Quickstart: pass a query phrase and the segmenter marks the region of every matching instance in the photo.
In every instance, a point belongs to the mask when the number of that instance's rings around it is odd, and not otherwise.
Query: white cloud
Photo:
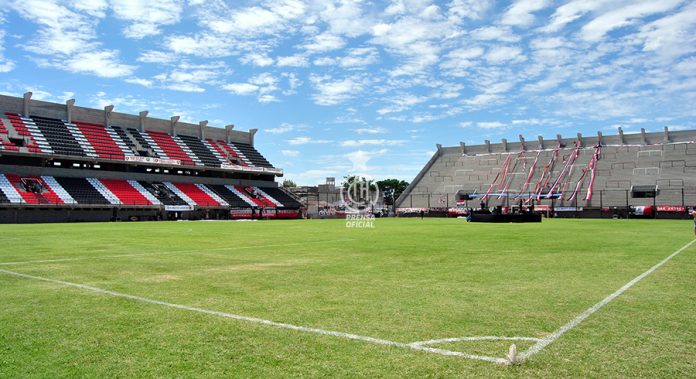
[[[485,57],[487,61],[493,64],[500,64],[508,62],[521,62],[526,60],[526,58],[523,54],[521,48],[514,46],[497,46],[492,48],[491,48]]]
[[[464,122],[460,122],[459,125],[460,127],[465,128],[471,127],[473,124],[473,122],[469,121],[462,121]]]
[[[494,40],[505,42],[517,42],[520,40],[520,36],[515,35],[509,27],[491,26],[487,26],[475,30],[471,32],[472,37],[477,40],[487,41]]]
[[[136,84],[149,88],[151,88],[154,84],[152,80],[145,79],[141,78],[133,77],[134,78],[129,78],[125,80],[127,83]]]
[[[483,17],[486,11],[488,11],[492,4],[492,0],[453,0],[449,5],[448,14],[456,22],[460,22],[465,19],[479,20]]]
[[[641,27],[637,37],[643,40],[643,51],[648,52],[654,52],[667,59],[672,59],[684,55],[696,52],[696,3],[691,3],[678,13],[664,17],[649,23]]]
[[[137,39],[160,34],[160,26],[178,23],[183,9],[183,5],[181,1],[173,0],[159,0],[155,1],[141,0],[110,0],[113,11],[115,16],[120,19],[131,22],[123,31],[124,35],[128,38]]]
[[[150,51],[143,51],[137,59],[137,61],[145,63],[149,63],[166,64],[171,63],[177,60],[177,58],[175,54],[159,51],[148,50]]]
[[[249,95],[254,94],[258,91],[259,87],[255,85],[248,83],[231,83],[223,85],[223,89],[227,90],[237,95]]]
[[[546,32],[556,32],[568,24],[580,18],[587,13],[593,11],[597,10],[604,6],[617,2],[614,0],[572,0],[557,8],[551,18],[551,22],[540,30]]]
[[[248,79],[247,83],[232,83],[224,84],[222,88],[236,95],[256,95],[259,102],[264,103],[276,102],[279,99],[273,94],[279,90],[278,83],[278,79],[269,73],[262,73]]]
[[[384,155],[388,152],[387,148],[375,151],[368,151],[358,150],[344,155],[352,164],[351,174],[363,174],[368,172],[372,169],[368,165],[369,161],[374,158],[379,157]]]
[[[334,141],[328,140],[324,140],[320,139],[318,140],[308,136],[299,136],[301,137],[296,137],[288,140],[289,145],[296,145],[317,144],[326,144],[331,143]]]
[[[402,145],[406,142],[403,140],[398,140],[376,139],[363,139],[361,140],[344,140],[339,144],[343,147],[359,147],[371,145],[382,146],[387,146]]]
[[[349,49],[347,55],[339,59],[338,60],[340,66],[346,68],[357,68],[367,66],[376,63],[379,59],[379,54],[377,49],[370,47],[365,48],[357,48]]]
[[[298,157],[300,154],[300,152],[296,150],[281,150],[281,154],[284,156],[289,157]]]
[[[531,24],[535,21],[534,13],[551,5],[551,1],[547,0],[517,0],[514,4],[510,6],[502,17],[501,22],[506,25],[523,26],[527,26]]]
[[[386,133],[386,129],[380,127],[377,127],[373,128],[358,128],[353,130],[358,134],[381,134]]]
[[[262,67],[266,67],[271,65],[274,63],[274,59],[267,56],[267,55],[259,53],[250,53],[243,56],[240,61],[245,64],[251,64],[255,66]]]
[[[318,53],[330,51],[339,49],[345,46],[345,41],[340,37],[336,35],[326,32],[313,36],[312,41],[302,46],[306,50],[311,53]]]
[[[407,94],[401,94],[388,100],[392,104],[379,109],[377,111],[378,114],[383,115],[391,113],[400,112],[409,109],[415,105],[425,102],[428,98]]]
[[[490,122],[477,122],[477,124],[476,124],[479,128],[488,129],[497,129],[501,128],[506,127],[506,124],[496,121],[492,121]]]
[[[583,26],[581,32],[581,36],[587,41],[599,41],[610,31],[630,25],[635,24],[640,19],[644,17],[665,12],[675,7],[680,4],[683,0],[663,0],[659,1],[647,0],[639,1],[604,13],[594,19]]]
[[[4,43],[5,31],[0,29],[0,73],[5,73],[13,70],[15,66],[14,62],[4,57]],[[0,16],[0,24],[2,24],[2,19]]]
[[[316,92],[313,96],[315,103],[319,105],[334,105],[340,103],[358,95],[367,84],[366,80],[360,76],[353,76],[340,79],[334,79],[327,75],[320,76],[315,74],[310,74],[310,80],[313,85]]]
[[[301,124],[282,123],[281,125],[275,128],[268,129],[264,130],[268,133],[275,134],[283,134],[294,131],[304,130],[308,128],[307,125]]]
[[[282,67],[305,67],[309,64],[306,56],[300,55],[294,55],[290,56],[280,56],[276,58],[276,62],[277,66]]]

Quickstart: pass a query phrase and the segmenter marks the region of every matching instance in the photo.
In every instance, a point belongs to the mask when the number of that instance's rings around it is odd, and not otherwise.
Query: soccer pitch
[[[540,224],[477,224],[458,219],[376,219],[374,229],[348,229],[342,220],[307,220],[264,222],[192,222],[2,225],[0,243],[0,377],[207,376],[239,377],[336,376],[403,377],[514,376],[672,377],[696,375],[696,274],[696,251],[690,221],[656,220],[545,220]],[[502,364],[512,343],[525,360],[519,365]]]

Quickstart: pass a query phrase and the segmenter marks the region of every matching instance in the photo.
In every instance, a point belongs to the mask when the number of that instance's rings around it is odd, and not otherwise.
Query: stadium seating
[[[202,184],[182,183],[168,183],[164,183],[171,189],[176,188],[180,193],[177,192],[177,195],[185,194],[184,200],[190,199],[193,203],[189,202],[190,205],[207,206],[228,206],[227,203]]]
[[[302,206],[279,188],[229,185],[207,185],[196,183],[149,182],[130,180],[95,178],[78,178],[43,176],[22,176],[0,173],[0,203],[32,205],[57,205],[117,206],[121,207],[134,206],[150,207],[173,206],[185,206],[191,209],[205,207],[221,208],[228,207],[232,210],[247,210],[236,211],[234,218],[252,217],[251,208],[278,209],[265,215],[278,218],[290,218],[298,216],[297,209]]]
[[[56,177],[55,180],[59,183],[78,204],[103,205],[111,205],[111,202],[105,197],[85,178],[78,178]]]
[[[46,139],[51,148],[55,154],[97,157],[97,154],[74,124],[67,124],[59,120],[44,117],[34,116],[31,118],[39,130]]]
[[[126,205],[155,205],[147,197],[126,180],[104,179],[98,179],[107,189],[117,197],[121,204]]]
[[[18,136],[29,142],[24,144],[29,153],[42,153],[53,154],[53,151],[44,136],[31,119],[21,117],[15,113],[7,112],[6,115],[9,122],[8,126],[3,125],[4,134],[9,133],[9,126],[15,131]],[[19,147],[9,141],[3,141],[3,148],[6,150],[19,151]]]
[[[260,188],[265,194],[278,202],[282,203],[286,207],[295,208],[299,208],[303,205],[297,201],[289,195],[279,188],[265,187],[264,188]]]
[[[215,156],[214,152],[201,140],[195,137],[189,136],[181,135],[177,136],[178,140],[182,142],[189,150],[193,154],[192,156],[198,159],[197,164],[200,165],[202,164],[206,166],[213,167],[220,167],[221,163],[223,163],[219,158]]]
[[[259,167],[266,167],[270,168],[273,167],[259,152],[250,145],[237,142],[232,143],[237,149],[236,151],[246,158],[248,163],[251,165]]]
[[[164,159],[177,160],[183,165],[202,166],[219,168],[224,165],[232,164],[240,166],[274,168],[252,145],[242,143],[208,139],[202,140],[196,137],[184,135],[172,136],[166,133],[154,131],[142,132],[136,129],[116,126],[105,127],[99,124],[77,121],[69,123],[62,120],[34,115],[28,118],[15,113],[6,112],[7,119],[19,135],[29,140],[25,145],[27,152],[122,160],[129,156],[141,156]],[[4,150],[19,151],[22,146],[18,146],[7,139],[0,139],[0,149]],[[0,119],[0,136],[9,134],[9,130]]]
[[[79,122],[74,123],[84,136],[100,158],[113,159],[123,159],[127,155],[133,156],[133,151],[126,145],[112,128],[105,128],[104,126],[89,123]]]
[[[161,183],[156,183],[144,182],[138,181],[137,184],[147,191],[162,204],[166,206],[179,206],[188,205],[188,203],[174,192],[169,189],[168,187]],[[131,183],[135,188],[135,185],[132,180]],[[153,203],[157,203],[153,201]]]
[[[160,155],[164,154],[169,159],[179,160],[184,165],[194,165],[194,160],[189,153],[183,150],[182,148],[173,137],[165,133],[152,131],[141,133],[148,136],[149,136],[154,143],[161,149],[161,153],[158,151]]]
[[[247,159],[233,144],[229,144],[221,140],[217,140],[217,144],[223,147],[229,154],[233,160],[236,160],[236,164],[244,166],[253,166],[252,162]]]

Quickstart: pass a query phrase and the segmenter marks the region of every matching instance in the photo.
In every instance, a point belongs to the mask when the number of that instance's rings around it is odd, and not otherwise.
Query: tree
[[[287,179],[285,179],[282,184],[282,187],[287,188],[293,188],[297,187],[296,183],[294,181]]]
[[[396,199],[405,191],[409,184],[409,183],[403,180],[393,179],[385,179],[377,182],[376,183],[380,190],[382,194],[384,201],[385,205],[394,205]]]
[[[343,189],[347,190],[349,188],[361,182],[365,183],[365,185],[368,185],[372,183],[372,181],[368,181],[366,178],[357,176],[358,175],[352,175],[348,176],[345,176],[342,185]]]

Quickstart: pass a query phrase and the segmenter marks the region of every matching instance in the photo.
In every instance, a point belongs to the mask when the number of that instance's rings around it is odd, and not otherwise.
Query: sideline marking
[[[562,326],[550,335],[543,338],[527,350],[519,354],[519,359],[524,360],[528,359],[542,350],[547,346],[556,340],[564,334],[577,326],[590,316],[599,310],[627,290],[655,271],[676,256],[695,243],[696,239],[694,239],[652,267],[629,282],[619,289],[596,304],[586,310],[569,322]]]
[[[263,325],[309,333],[324,335],[388,346],[410,349],[425,352],[446,356],[456,356],[469,359],[505,364],[507,360],[500,358],[478,355],[469,354],[461,352],[434,348],[404,343],[337,331],[327,330],[284,323],[253,317],[240,315],[194,307],[157,300],[99,288],[87,285],[20,273],[3,269],[0,269],[1,273],[21,278],[30,279],[68,286],[82,289],[105,295],[116,297],[183,310],[201,313],[211,315]]]
[[[88,256],[68,258],[61,258],[41,260],[9,262],[0,262],[0,266],[16,265],[36,263],[46,263],[63,262],[84,260],[93,259],[104,259],[156,255],[161,255],[181,253],[199,253],[204,254],[208,252],[250,249],[277,247],[282,247],[301,246],[310,243],[344,242],[349,241],[354,241],[354,239],[343,239],[339,240],[334,240],[312,241],[297,243],[267,245],[245,246],[236,246],[224,247],[201,250],[191,250],[169,251],[145,253],[136,253],[101,256]]]
[[[473,341],[527,341],[538,342],[542,340],[541,338],[527,337],[523,337],[489,336],[475,336],[471,337],[464,337],[446,338],[423,341],[414,342],[409,345],[418,346],[429,345],[446,343],[450,342]]]

